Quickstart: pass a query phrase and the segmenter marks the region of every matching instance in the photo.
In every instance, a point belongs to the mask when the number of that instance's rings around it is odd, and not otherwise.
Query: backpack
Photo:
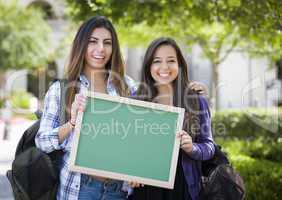
[[[42,112],[38,111],[36,114],[38,120],[25,131],[20,140],[18,144],[16,149],[15,158],[12,164],[12,169],[7,171],[6,175],[12,187],[13,193],[15,200],[51,200],[56,199],[57,190],[59,183],[59,165],[60,159],[63,155],[63,150],[57,150],[47,154],[36,147],[35,142],[35,137],[39,129],[40,124],[40,120]],[[60,104],[61,108],[65,108],[64,107],[65,98],[63,98],[66,91],[66,80],[59,80],[61,89],[61,100]],[[60,118],[60,125],[65,124],[65,110],[61,109]]]
[[[239,173],[234,170],[229,161],[225,153],[221,151],[221,147],[215,144],[215,153],[212,159],[202,162],[202,188],[200,194],[200,199],[203,200],[240,200],[244,199],[245,195],[245,189],[243,180]]]

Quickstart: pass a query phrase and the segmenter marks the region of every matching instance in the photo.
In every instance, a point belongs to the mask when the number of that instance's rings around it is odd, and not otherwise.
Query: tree
[[[24,8],[19,6],[15,0],[8,2],[4,0],[0,0],[0,72],[9,69],[36,68],[45,66],[48,61],[50,43],[49,36],[50,28],[44,20],[41,11],[30,8]],[[5,131],[3,139],[7,139],[11,115],[11,108],[8,100],[9,96],[8,92],[4,87],[3,93],[0,97],[0,101],[6,107],[3,113],[6,115],[4,122]]]
[[[272,0],[186,0],[182,1],[170,0],[136,0],[128,1],[122,0],[118,1],[110,0],[88,0],[86,4],[85,2],[67,0],[70,10],[71,15],[76,20],[82,20],[94,14],[101,14],[111,18],[120,27],[126,27],[127,31],[129,27],[147,27],[144,30],[145,39],[150,37],[146,31],[150,30],[155,38],[159,33],[171,35],[182,40],[186,45],[199,44],[203,50],[204,55],[210,60],[213,72],[214,87],[212,87],[212,95],[216,109],[218,106],[216,99],[218,99],[215,88],[218,86],[218,67],[235,47],[239,47],[255,55],[265,55],[273,59],[281,57],[282,53],[281,47],[282,37],[281,32],[282,24],[281,20],[282,6],[282,1]],[[122,32],[128,34],[131,41],[136,30]],[[140,31],[137,31],[136,41],[147,42],[146,40],[140,40]]]
[[[48,61],[50,42],[49,38],[49,34],[51,30],[48,24],[44,21],[43,16],[40,11],[30,8],[24,8],[19,6],[16,1],[8,3],[3,0],[0,0],[0,69],[4,70],[12,68],[16,69],[37,67],[44,66]]]
[[[282,58],[281,58],[276,62],[276,66],[278,70],[277,69],[278,73],[277,71],[278,79],[282,81]]]
[[[184,38],[183,41],[185,41],[187,45],[191,45],[191,41],[198,44],[202,48],[204,56],[209,59],[211,63],[212,75],[213,80],[213,84],[211,87],[211,95],[215,110],[219,108],[219,104],[218,100],[219,98],[218,87],[220,86],[219,81],[219,67],[221,63],[225,60],[232,51],[239,43],[239,36],[237,30],[231,24],[214,22],[210,24],[203,23],[201,20],[193,19],[193,22],[190,21],[187,25],[182,37]]]

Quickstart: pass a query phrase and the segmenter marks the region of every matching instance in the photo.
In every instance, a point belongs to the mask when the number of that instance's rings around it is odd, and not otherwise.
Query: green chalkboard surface
[[[179,139],[177,139],[175,133],[182,129],[184,109],[175,107],[146,102],[120,97],[115,97],[104,94],[96,93],[89,93],[86,108],[84,112],[79,114],[75,129],[75,137],[71,155],[71,170],[87,174],[129,181],[136,181],[145,184],[168,188],[173,188],[179,147]]]

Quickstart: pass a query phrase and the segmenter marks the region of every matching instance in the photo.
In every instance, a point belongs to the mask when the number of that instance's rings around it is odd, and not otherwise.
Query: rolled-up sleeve
[[[215,149],[212,135],[211,124],[211,118],[209,109],[208,104],[205,98],[201,96],[199,97],[200,115],[200,133],[197,137],[195,142],[193,143],[193,147],[192,151],[189,155],[192,159],[197,160],[208,160],[212,158],[214,154]]]
[[[38,132],[35,138],[35,143],[37,147],[38,148],[47,153],[49,153],[55,150],[64,149],[65,145],[64,141],[61,145],[59,142],[59,138],[58,134],[60,122],[59,118],[60,108],[60,85],[59,81],[57,81],[52,84],[46,94],[44,101],[44,105],[43,114],[41,118],[39,131]]]

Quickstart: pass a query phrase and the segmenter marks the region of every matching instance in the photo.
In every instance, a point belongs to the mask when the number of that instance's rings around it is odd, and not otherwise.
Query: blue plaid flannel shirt
[[[44,101],[44,108],[43,113],[40,124],[40,127],[35,139],[36,146],[43,151],[47,153],[57,150],[62,149],[65,153],[62,159],[62,162],[60,174],[60,183],[57,194],[57,200],[77,200],[80,188],[81,174],[69,171],[69,163],[71,145],[73,138],[73,132],[65,139],[63,143],[59,143],[58,133],[60,121],[59,119],[60,107],[60,85],[59,81],[55,81],[50,87],[46,94]],[[130,77],[126,76],[125,80],[130,90],[130,95],[132,96],[136,95],[137,85]],[[79,78],[81,84],[80,93],[83,92],[89,88],[89,82],[85,76],[86,75],[81,74]],[[107,84],[107,93],[114,96],[118,95],[109,77]],[[123,185],[123,190],[128,192],[129,194],[132,193],[132,187],[131,189],[125,181]]]

